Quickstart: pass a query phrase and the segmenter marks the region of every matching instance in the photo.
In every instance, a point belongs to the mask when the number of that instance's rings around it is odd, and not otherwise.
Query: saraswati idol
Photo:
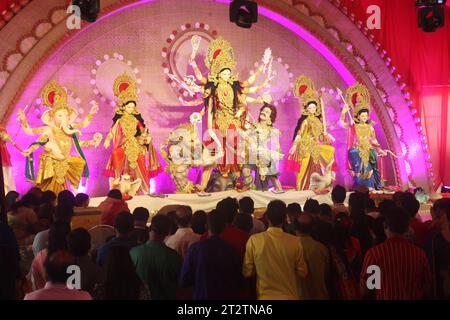
[[[110,182],[110,188],[116,188],[120,187],[120,180],[122,176],[128,176],[133,184],[140,184],[140,190],[148,195],[150,188],[150,179],[159,174],[162,170],[157,154],[152,142],[152,138],[147,129],[144,120],[137,108],[138,97],[137,92],[136,80],[125,73],[115,79],[113,86],[114,94],[118,99],[118,107],[113,118],[113,125],[105,139],[104,148],[109,149],[112,140],[112,151],[105,171],[105,175],[111,177]]]

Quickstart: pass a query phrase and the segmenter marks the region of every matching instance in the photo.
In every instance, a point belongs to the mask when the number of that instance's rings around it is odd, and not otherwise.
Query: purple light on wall
[[[332,66],[337,72],[348,86],[352,85],[357,81],[350,72],[344,65],[325,45],[303,28],[294,22],[283,16],[266,8],[259,5],[258,8],[258,13],[283,26],[300,37],[323,56]],[[231,3],[227,0],[215,0],[212,2],[223,3]]]

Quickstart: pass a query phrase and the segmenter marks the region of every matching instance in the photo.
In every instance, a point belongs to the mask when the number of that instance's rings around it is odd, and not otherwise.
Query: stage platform
[[[158,211],[165,206],[170,205],[189,205],[194,211],[199,210],[209,211],[215,208],[217,203],[221,200],[227,197],[231,197],[239,199],[246,196],[251,197],[255,203],[255,208],[265,208],[270,201],[279,199],[288,204],[296,202],[303,206],[307,199],[312,198],[317,200],[321,203],[325,203],[332,204],[331,196],[330,192],[321,196],[311,191],[295,191],[291,190],[283,193],[274,193],[270,191],[257,191],[251,190],[243,192],[239,192],[232,190],[228,191],[211,193],[205,196],[200,196],[196,194],[168,194],[161,197],[149,196],[136,196],[132,199],[127,201],[129,207],[132,212],[137,207],[145,207],[154,213]],[[90,206],[95,207],[99,205],[106,197],[91,198]]]

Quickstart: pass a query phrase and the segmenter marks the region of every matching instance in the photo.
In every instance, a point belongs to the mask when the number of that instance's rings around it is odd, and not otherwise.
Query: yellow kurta
[[[257,282],[257,295],[259,300],[299,300],[299,293],[297,283],[301,278],[306,276],[308,272],[301,244],[297,237],[284,232],[281,228],[271,227],[265,232],[259,233],[251,236],[247,242],[245,255],[243,263],[243,276],[250,277],[256,274]]]

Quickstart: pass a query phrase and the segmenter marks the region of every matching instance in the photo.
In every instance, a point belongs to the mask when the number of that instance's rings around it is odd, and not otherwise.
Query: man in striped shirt
[[[430,295],[431,289],[431,276],[429,264],[424,251],[407,240],[403,236],[408,230],[410,217],[406,211],[398,207],[393,207],[386,213],[385,232],[387,237],[386,241],[368,250],[365,257],[361,273],[361,280],[360,284],[362,296],[367,297],[373,290],[377,300],[418,300]],[[374,279],[379,276],[379,287],[372,289],[371,284],[378,283]],[[376,265],[375,271],[368,267]]]

